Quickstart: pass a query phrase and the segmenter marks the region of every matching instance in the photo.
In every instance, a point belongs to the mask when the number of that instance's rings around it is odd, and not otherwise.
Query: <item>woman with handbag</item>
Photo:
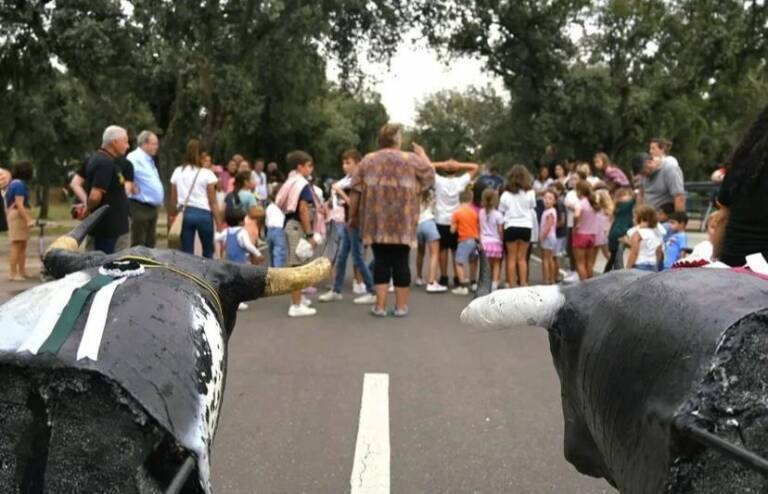
[[[168,238],[168,248],[178,248],[189,254],[194,254],[194,240],[196,232],[201,241],[203,257],[212,258],[214,250],[214,219],[220,219],[220,213],[216,199],[216,186],[218,179],[212,171],[201,166],[201,146],[199,140],[193,139],[188,142],[184,163],[175,169],[171,178],[171,204],[176,206],[177,213],[168,217],[171,225]]]

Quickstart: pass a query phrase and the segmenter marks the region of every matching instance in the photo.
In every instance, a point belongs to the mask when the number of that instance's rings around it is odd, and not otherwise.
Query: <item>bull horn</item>
[[[80,244],[88,234],[104,216],[109,208],[108,204],[99,208],[87,217],[84,220],[68,233],[56,239],[49,247],[46,251],[46,256],[53,251],[57,250],[72,251],[77,251]]]
[[[473,300],[463,311],[461,315],[461,323],[484,329],[500,329],[521,326],[536,326],[548,328],[565,302],[565,298],[558,287],[549,285],[498,290],[486,296]]]
[[[267,270],[264,294],[266,296],[273,296],[287,294],[293,291],[312,286],[330,277],[332,264],[330,259],[322,257],[302,266],[290,268],[271,268]]]

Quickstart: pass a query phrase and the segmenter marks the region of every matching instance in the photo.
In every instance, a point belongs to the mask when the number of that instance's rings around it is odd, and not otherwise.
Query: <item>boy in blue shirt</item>
[[[683,249],[688,247],[688,240],[685,230],[688,220],[687,213],[679,211],[673,211],[668,216],[668,230],[665,241],[664,262],[664,270],[669,270],[676,261],[680,259]]]

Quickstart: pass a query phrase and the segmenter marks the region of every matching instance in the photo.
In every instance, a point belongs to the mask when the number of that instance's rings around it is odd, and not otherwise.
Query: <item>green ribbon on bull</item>
[[[66,341],[74,328],[74,324],[80,315],[90,295],[94,293],[115,280],[113,276],[97,275],[83,286],[75,290],[72,296],[64,308],[51,333],[45,342],[40,348],[38,353],[46,353],[57,354]]]

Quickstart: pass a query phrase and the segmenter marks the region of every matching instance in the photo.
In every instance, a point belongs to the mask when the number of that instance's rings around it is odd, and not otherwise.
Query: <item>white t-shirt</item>
[[[573,228],[575,221],[574,215],[574,211],[575,207],[579,204],[580,200],[576,191],[572,190],[566,193],[564,200],[564,204],[566,207],[567,212],[566,215],[566,226],[569,228]]]
[[[429,201],[421,201],[420,213],[418,223],[421,223],[425,221],[434,220],[435,216],[434,211],[434,206],[435,202],[432,196]]]
[[[658,228],[643,228],[633,227],[626,234],[631,238],[637,231],[640,235],[641,239],[636,264],[657,264],[658,261],[656,256],[657,248],[663,244],[663,235]]]
[[[444,225],[451,225],[451,215],[458,209],[460,203],[459,196],[467,187],[471,182],[471,177],[468,172],[460,176],[444,177],[446,176],[436,175],[435,180],[435,219],[437,224]]]
[[[255,186],[254,193],[258,200],[262,201],[267,199],[268,195],[267,178],[265,172],[261,172],[251,171],[251,179]]]
[[[285,215],[281,209],[274,203],[270,203],[267,207],[265,213],[265,226],[268,228],[283,228],[285,223]]]
[[[504,215],[504,228],[516,227],[521,228],[533,228],[534,221],[533,220],[534,216],[531,212],[535,210],[536,202],[535,197],[535,193],[532,189],[527,191],[520,191],[514,195],[508,191],[503,192],[501,196],[498,210]]]
[[[171,184],[175,185],[177,190],[177,206],[183,206],[188,194],[189,198],[188,206],[210,211],[210,205],[208,199],[207,189],[208,185],[217,183],[219,178],[210,170],[193,166],[184,165],[176,167],[170,179]],[[200,171],[195,182],[195,177],[199,169]],[[194,189],[189,193],[194,182]]]
[[[690,256],[690,259],[703,259],[709,261],[711,261],[713,257],[713,245],[708,239],[697,244],[694,248]]]

